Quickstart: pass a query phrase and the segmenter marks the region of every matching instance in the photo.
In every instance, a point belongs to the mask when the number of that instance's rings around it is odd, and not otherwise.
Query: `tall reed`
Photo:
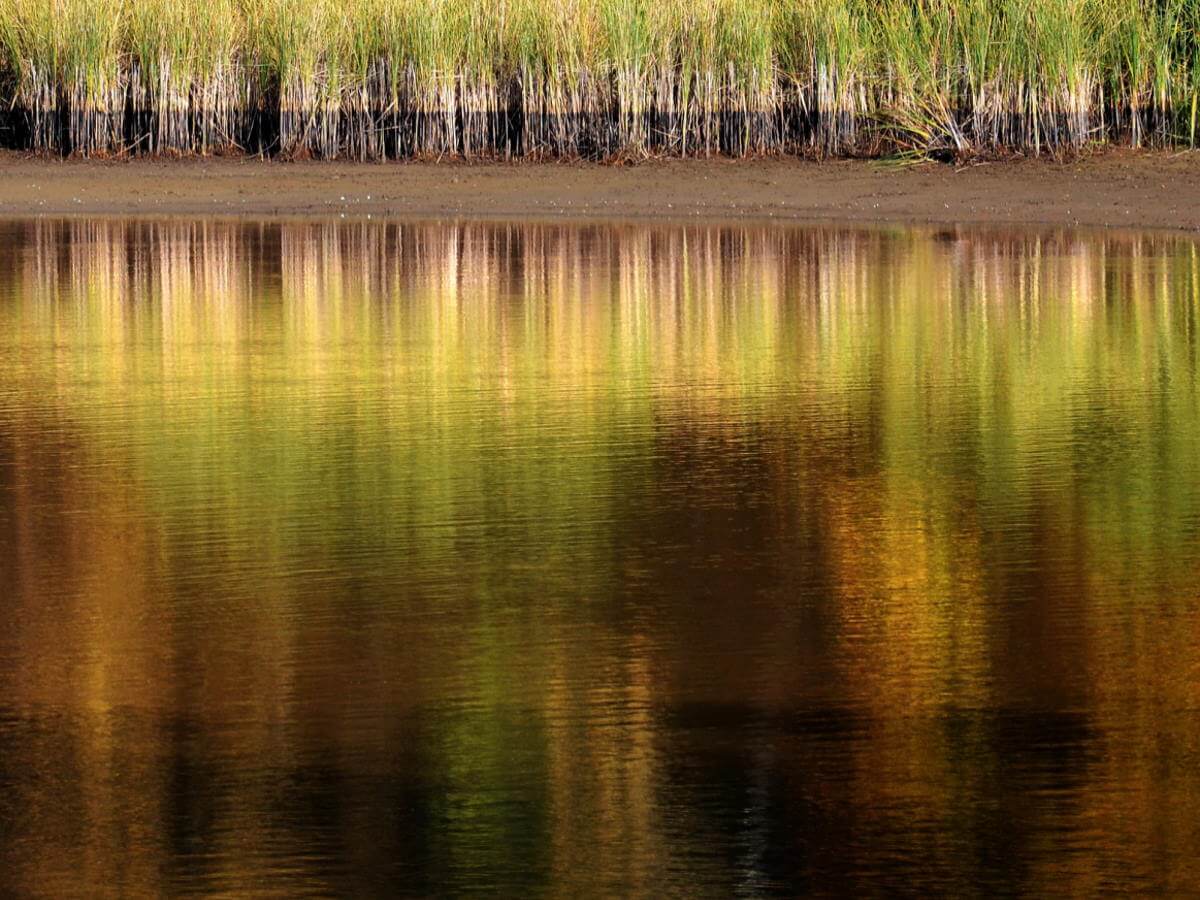
[[[956,155],[1074,150],[1092,143],[1194,145],[1200,113],[1200,0],[677,0],[152,0],[0,0],[0,100],[11,121],[0,142],[42,151],[80,154],[254,152],[373,159],[421,156],[613,156],[793,153],[817,155],[934,154]]]

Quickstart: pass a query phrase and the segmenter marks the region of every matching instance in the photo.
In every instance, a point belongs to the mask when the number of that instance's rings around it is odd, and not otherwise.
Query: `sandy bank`
[[[653,161],[627,167],[585,163],[515,164],[282,162],[242,159],[96,161],[43,159],[0,153],[0,216],[72,215],[418,216],[500,218],[751,218],[823,221],[1069,225],[1200,230],[1200,154],[1110,152],[1067,163],[1026,160],[962,167],[932,164],[901,168],[860,161],[810,162],[791,159]]]

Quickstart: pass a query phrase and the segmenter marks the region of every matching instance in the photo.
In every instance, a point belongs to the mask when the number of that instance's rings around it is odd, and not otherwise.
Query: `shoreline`
[[[52,159],[0,152],[0,217],[8,219],[50,216],[199,216],[225,218],[344,217],[577,220],[644,219],[680,221],[749,220],[811,223],[1035,226],[1200,231],[1200,152],[1105,151],[1067,162],[1031,158],[958,166],[934,162],[902,167],[859,160],[805,161],[791,158],[650,160],[633,165],[609,165],[587,162],[287,162],[241,157],[122,160]]]

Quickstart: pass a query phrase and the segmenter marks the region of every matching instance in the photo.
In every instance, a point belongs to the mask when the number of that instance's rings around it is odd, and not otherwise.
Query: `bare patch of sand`
[[[939,164],[899,167],[861,161],[810,162],[792,159],[730,160],[660,160],[625,167],[587,163],[417,163],[283,162],[254,159],[212,159],[99,161],[39,159],[12,153],[0,154],[0,214],[9,217],[37,215],[400,216],[484,218],[652,218],[694,221],[699,218],[954,224],[1011,224],[1200,230],[1200,153],[1107,152],[1075,161],[1021,160],[962,167]]]

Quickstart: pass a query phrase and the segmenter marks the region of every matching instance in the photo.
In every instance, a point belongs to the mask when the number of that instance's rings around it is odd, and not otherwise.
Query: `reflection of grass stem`
[[[547,511],[547,528],[605,517],[577,505],[614,492],[571,488],[621,476],[619,445],[634,434],[612,429],[613,420],[647,425],[666,418],[726,438],[753,421],[799,453],[824,454],[849,420],[875,422],[879,464],[898,482],[933,483],[912,461],[955,459],[966,442],[979,502],[1011,502],[1014,472],[1035,470],[1050,484],[1074,484],[1082,472],[1112,488],[1089,493],[1086,520],[1118,537],[1190,540],[1184,523],[1200,505],[1200,410],[1190,387],[1197,362],[1190,325],[1200,314],[1200,250],[1188,239],[1164,235],[784,228],[535,226],[310,223],[245,227],[223,223],[80,221],[36,223],[0,286],[0,341],[31,352],[0,352],[0,381],[76,413],[109,408],[119,392],[123,428],[93,436],[140,455],[137,464],[164,503],[195,495],[193,480],[211,471],[229,472],[230,509],[251,501],[279,511],[278,529],[306,518],[302,495],[286,493],[323,458],[318,434],[356,446],[389,447],[369,476],[407,500],[408,525],[427,526],[450,504],[485,494],[478,479],[492,478],[523,495],[518,505]],[[555,442],[567,431],[596,454],[561,454]],[[1126,505],[1147,484],[1160,484],[1162,502]],[[506,450],[482,468],[481,447]],[[188,464],[216,453],[221,466]],[[803,386],[803,404],[780,385]],[[150,439],[165,427],[176,439]],[[162,379],[131,376],[161,370]]]

